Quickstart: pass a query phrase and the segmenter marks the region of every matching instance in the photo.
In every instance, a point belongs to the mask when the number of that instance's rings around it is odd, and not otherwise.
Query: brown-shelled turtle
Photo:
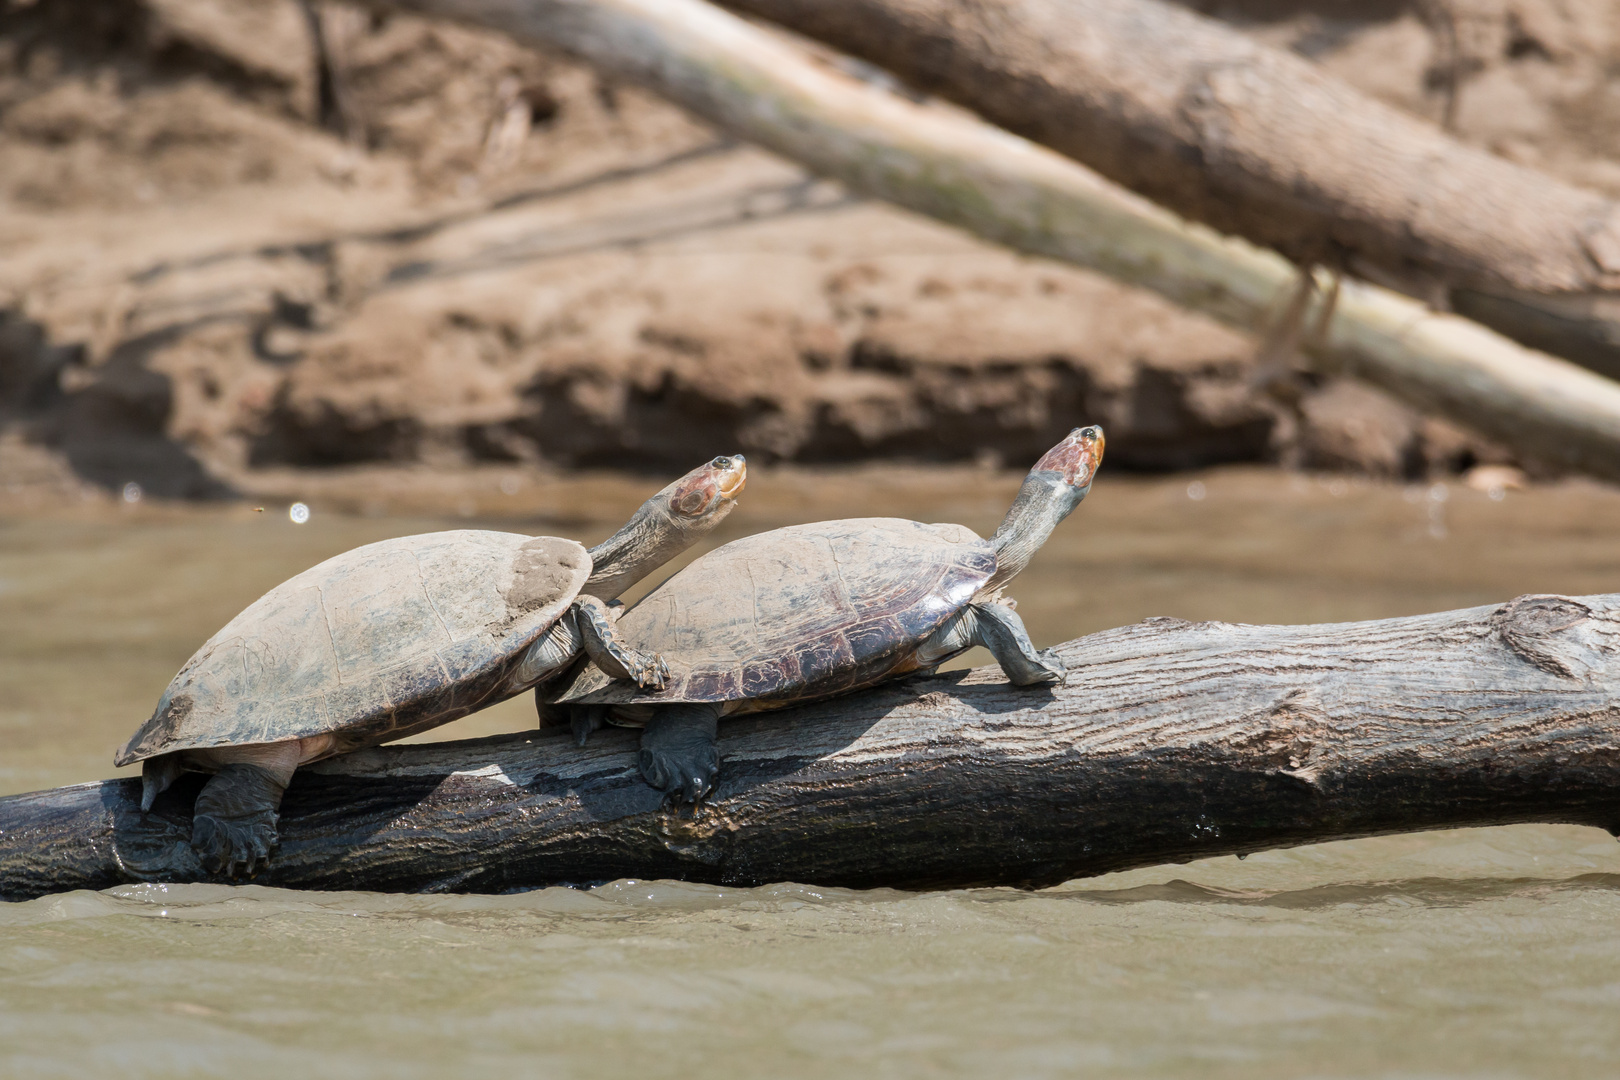
[[[253,603],[204,644],[173,679],[154,712],[114,759],[121,766],[143,761],[143,811],[184,770],[213,773],[196,799],[191,843],[206,868],[234,876],[239,865],[249,876],[270,857],[282,794],[298,766],[329,756],[405,737],[456,719],[542,682],[568,668],[581,653],[614,677],[652,690],[663,685],[669,671],[659,656],[630,647],[614,623],[621,608],[607,602],[704,536],[729,513],[746,480],[745,461],[741,455],[717,458],[656,493],[615,535],[588,551],[574,540],[481,530],[458,530],[398,538],[356,548],[291,578]]]
[[[988,648],[1013,683],[1024,686],[1062,682],[1067,672],[1055,654],[1037,652],[1001,589],[1024,568],[1052,531],[1086,496],[1105,447],[1100,427],[1077,428],[1036,463],[994,537],[985,540],[964,526],[884,518],[850,519],[795,526],[746,537],[713,550],[668,579],[622,615],[618,626],[630,639],[665,656],[672,675],[661,689],[613,679],[610,672],[586,667],[536,690],[543,718],[568,721],[581,743],[602,722],[644,727],[639,762],[644,779],[661,790],[697,802],[712,788],[718,771],[717,722],[720,717],[822,699],[934,667],[976,644]]]

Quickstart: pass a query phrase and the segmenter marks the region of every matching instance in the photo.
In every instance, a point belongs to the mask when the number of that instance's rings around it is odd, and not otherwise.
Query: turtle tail
[[[158,795],[167,789],[182,772],[181,757],[180,753],[169,753],[146,759],[143,763],[142,772],[142,789],[141,808],[143,812],[149,811]]]

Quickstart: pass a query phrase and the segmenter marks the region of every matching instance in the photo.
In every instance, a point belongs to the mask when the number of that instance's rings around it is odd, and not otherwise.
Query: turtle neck
[[[1037,469],[1028,474],[1004,520],[991,539],[997,553],[997,569],[980,593],[991,596],[1025,568],[1056,527],[1078,506],[1089,490],[1089,485],[1077,488],[1066,483],[1062,472]]]
[[[684,550],[695,539],[673,525],[655,497],[644,504],[627,524],[603,542],[589,550],[594,569],[581,592],[611,601],[653,570]]]

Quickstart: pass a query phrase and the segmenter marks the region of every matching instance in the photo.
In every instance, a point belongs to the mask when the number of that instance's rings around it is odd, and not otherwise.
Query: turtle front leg
[[[213,750],[215,759],[229,755],[199,793],[195,803],[191,844],[206,870],[230,878],[251,877],[268,863],[271,852],[278,842],[277,826],[280,802],[300,759],[300,744],[296,741],[230,751]]]
[[[570,666],[577,658],[583,648],[583,639],[573,607],[563,613],[547,632],[529,646],[511,676],[510,686],[514,689],[536,686],[547,681]],[[537,696],[537,708],[541,705]]]
[[[605,726],[608,706],[597,704],[590,705],[575,706],[570,710],[569,721],[570,730],[577,746],[582,747],[587,745],[590,735]]]
[[[142,764],[142,793],[141,808],[143,813],[150,811],[157,797],[169,788],[184,770],[183,753],[175,752],[146,759]]]
[[[719,767],[717,743],[718,713],[714,706],[701,704],[679,704],[660,707],[643,730],[638,757],[639,770],[650,785],[676,799],[683,797],[695,806],[714,789]]]
[[[581,595],[574,601],[573,610],[585,652],[603,672],[616,679],[633,679],[643,689],[663,690],[669,674],[667,665],[661,655],[639,651],[629,646],[617,631],[615,613],[605,601],[593,596]]]
[[[1021,620],[1011,606],[1001,603],[972,603],[931,636],[918,653],[924,658],[936,656],[940,659],[974,645],[982,646],[991,652],[1013,685],[1026,686],[1060,684],[1066,680],[1068,670],[1052,650],[1037,653]]]

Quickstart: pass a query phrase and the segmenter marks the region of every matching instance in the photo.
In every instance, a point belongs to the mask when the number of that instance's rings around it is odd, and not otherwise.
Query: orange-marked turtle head
[[[1104,455],[1105,437],[1101,426],[1092,425],[1073,429],[1066,438],[1048,451],[1035,465],[1031,472],[1052,472],[1060,474],[1067,485],[1081,490],[1088,488]]]
[[[698,525],[705,530],[714,526],[729,513],[746,484],[746,461],[742,454],[718,457],[690,472],[658,494],[665,500],[672,518],[686,527]]]

